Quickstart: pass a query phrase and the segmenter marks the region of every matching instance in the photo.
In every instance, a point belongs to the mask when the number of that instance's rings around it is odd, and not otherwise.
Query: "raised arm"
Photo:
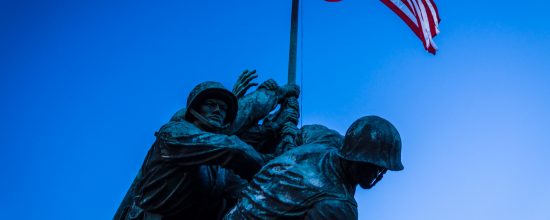
[[[161,144],[161,158],[179,166],[214,165],[219,165],[230,169],[244,178],[249,179],[263,166],[265,162],[261,155],[248,145],[235,136],[230,136],[202,131],[193,125],[187,122],[172,122],[162,127],[157,136]]]
[[[271,111],[275,109],[278,99],[277,92],[279,88],[275,81],[269,80],[260,85],[259,88],[255,91],[245,95],[238,100],[238,110],[237,115],[235,120],[232,124],[229,133],[233,134],[237,134],[247,129],[252,126],[257,125],[259,120],[260,120],[267,116]]]

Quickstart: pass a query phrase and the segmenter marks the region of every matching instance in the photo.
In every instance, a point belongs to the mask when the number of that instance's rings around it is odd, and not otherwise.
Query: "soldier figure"
[[[237,194],[231,190],[239,190],[244,182],[233,173],[249,180],[265,163],[264,158],[249,145],[245,143],[235,136],[220,134],[235,118],[237,114],[237,98],[219,83],[215,82],[205,82],[196,86],[189,95],[184,120],[170,122],[162,127],[156,134],[157,138],[146,157],[135,183],[132,187],[130,207],[122,207],[114,218],[129,219],[163,220],[170,219],[219,219],[223,214],[224,206],[227,198]]]
[[[283,125],[267,128],[256,123],[274,109],[277,103],[283,102],[289,97],[296,97],[299,93],[299,87],[292,85],[278,86],[275,81],[269,80],[261,84],[257,90],[245,96],[246,90],[255,85],[251,80],[257,77],[254,71],[245,71],[240,75],[233,92],[239,96],[238,104],[236,97],[218,82],[205,82],[198,85],[191,91],[187,101],[187,107],[177,112],[170,121],[156,133],[157,139],[151,148],[140,170],[113,219],[220,219],[236,200],[238,195],[247,184],[242,178],[249,180],[270,157],[257,153],[253,148],[232,134],[246,135],[251,129],[256,139],[268,136]],[[276,124],[281,124],[288,120],[296,122],[298,115],[283,114]]]
[[[344,143],[341,147],[340,136],[332,131],[318,127],[320,133],[316,133],[314,127],[310,128],[310,134],[305,134],[303,129],[301,136],[305,145],[299,146],[270,161],[262,169],[253,179],[249,186],[244,190],[237,204],[224,218],[228,220],[237,219],[357,219],[357,204],[354,198],[355,189],[358,184],[365,189],[370,189],[380,181],[387,170],[398,171],[404,169],[401,160],[401,143],[399,133],[391,123],[386,120],[376,116],[366,116],[355,121],[348,130],[344,138]]]

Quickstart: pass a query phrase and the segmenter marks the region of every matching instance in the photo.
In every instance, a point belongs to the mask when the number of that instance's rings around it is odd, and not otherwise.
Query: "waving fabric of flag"
[[[413,31],[423,43],[426,50],[434,55],[437,49],[433,39],[439,32],[438,26],[440,19],[437,8],[433,0],[380,0],[400,17]]]

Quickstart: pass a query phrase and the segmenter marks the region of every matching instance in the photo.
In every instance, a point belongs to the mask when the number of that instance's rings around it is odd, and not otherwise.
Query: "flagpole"
[[[292,0],[291,24],[290,37],[289,59],[288,68],[288,84],[296,84],[296,71],[297,49],[297,34],[298,26],[299,0]],[[293,143],[294,139],[291,135],[287,134],[282,137],[281,143]],[[285,148],[286,144],[284,145],[278,145],[276,151],[279,154],[289,150]],[[297,99],[294,97],[290,97],[287,101],[291,99]],[[284,127],[289,126],[285,124]]]
[[[291,24],[290,39],[289,59],[288,74],[288,83],[291,84],[295,84],[296,82],[296,70],[297,48],[297,42],[298,22],[299,4],[299,0],[292,0]]]

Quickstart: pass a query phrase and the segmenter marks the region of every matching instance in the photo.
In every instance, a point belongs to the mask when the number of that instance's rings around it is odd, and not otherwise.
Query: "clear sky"
[[[348,0],[338,3],[327,3],[321,0],[302,0],[303,38],[298,80],[303,76],[303,124],[319,123],[343,132],[356,118],[373,113],[389,120],[401,131],[405,171],[391,172],[372,190],[357,192],[360,219],[395,220],[546,220],[550,219],[550,131],[550,17],[547,10],[550,3],[541,0],[521,1],[436,1],[441,15],[441,34],[434,39],[440,49],[436,57],[425,52],[420,42],[402,21],[378,0]],[[0,4],[0,184],[0,210],[4,219],[110,219],[138,170],[147,151],[154,140],[153,133],[184,105],[188,93],[194,85],[207,80],[219,81],[230,87],[243,69],[257,69],[262,81],[272,77],[282,84],[286,79],[291,1],[215,1],[211,0],[189,1],[103,1],[46,1],[2,0]]]

